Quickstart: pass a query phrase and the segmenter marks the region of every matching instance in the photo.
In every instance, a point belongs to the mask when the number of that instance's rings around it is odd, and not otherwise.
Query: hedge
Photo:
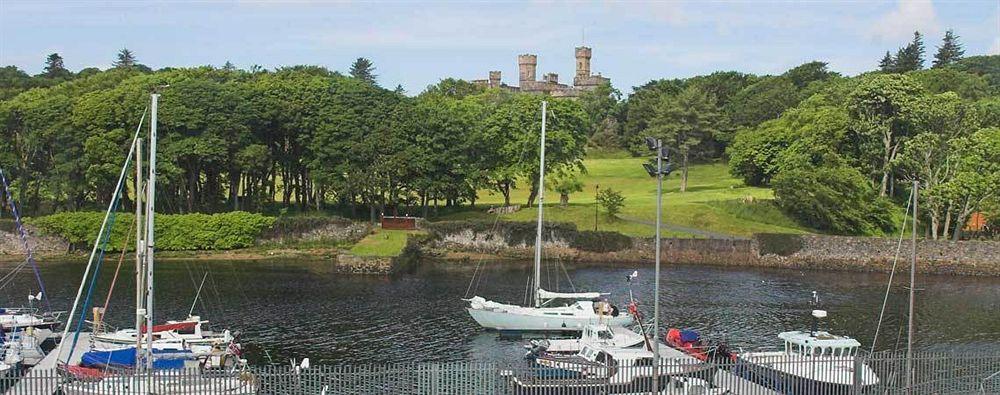
[[[221,250],[248,247],[253,245],[257,237],[274,223],[274,218],[252,213],[238,211],[215,214],[161,214],[156,216],[155,229],[155,245],[157,250]],[[74,249],[90,249],[98,233],[104,214],[100,212],[65,212],[36,218],[28,218],[26,221],[46,233],[62,237],[68,241]],[[130,213],[117,213],[109,242],[106,248],[109,251],[120,251],[123,246],[129,250],[134,249],[134,215]],[[128,233],[128,244],[124,245]]]

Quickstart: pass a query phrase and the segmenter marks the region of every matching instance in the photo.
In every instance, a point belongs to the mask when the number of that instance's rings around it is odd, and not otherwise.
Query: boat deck
[[[72,342],[71,338],[67,340],[67,346],[63,348],[61,353],[57,356],[58,346],[46,355],[39,363],[29,370],[22,380],[20,380],[8,389],[5,394],[51,394],[57,391],[58,383],[58,378],[51,376],[52,372],[57,368],[58,361],[66,358],[72,352],[72,359],[68,362],[71,364],[79,363],[81,356],[90,349],[90,332],[81,332],[76,347],[72,351],[68,345]]]

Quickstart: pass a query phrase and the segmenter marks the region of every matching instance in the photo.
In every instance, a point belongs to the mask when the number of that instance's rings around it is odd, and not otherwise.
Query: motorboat
[[[658,378],[654,389],[654,353],[644,347],[621,347],[605,344],[586,342],[578,353],[571,355],[544,354],[534,360],[533,375],[528,376],[511,374],[509,380],[516,394],[637,394],[655,392],[663,394],[727,394],[728,390],[711,386],[712,376],[717,368],[665,346],[661,348],[657,373]]]
[[[758,384],[784,394],[846,394],[876,386],[880,382],[875,372],[859,358],[861,344],[853,338],[816,330],[810,331],[789,331],[778,334],[783,343],[782,349],[777,351],[741,352],[736,355],[736,363],[732,365],[734,373]],[[813,317],[817,319],[826,317],[827,313],[823,310],[813,310]]]
[[[526,358],[532,359],[536,358],[544,353],[554,355],[572,355],[578,353],[587,344],[600,344],[623,348],[630,348],[644,346],[645,338],[639,334],[625,327],[605,324],[589,324],[583,328],[580,338],[558,339],[534,339],[525,347],[529,349]]]

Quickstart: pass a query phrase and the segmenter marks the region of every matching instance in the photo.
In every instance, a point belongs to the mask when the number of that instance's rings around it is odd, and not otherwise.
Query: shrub
[[[274,218],[258,214],[237,211],[217,214],[195,214],[156,215],[154,242],[157,250],[221,250],[247,247],[252,246],[259,235],[273,224]],[[65,212],[42,217],[28,219],[29,223],[47,233],[63,237],[76,249],[89,249],[97,235],[104,216],[102,212]],[[111,251],[120,251],[123,247],[129,250],[134,249],[134,215],[130,213],[117,213],[106,250]]]
[[[605,209],[609,217],[614,218],[617,213],[619,213],[624,204],[625,199],[620,192],[619,192],[609,188],[599,191],[597,198],[598,203]]]
[[[874,189],[856,169],[845,166],[827,167],[806,167],[784,170],[773,179],[775,199],[780,208],[804,225],[840,234],[856,234],[879,235],[894,230],[892,218],[893,207],[889,201],[878,196]]]

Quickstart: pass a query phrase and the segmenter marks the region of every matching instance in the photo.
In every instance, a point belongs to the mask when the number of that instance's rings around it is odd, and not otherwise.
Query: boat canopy
[[[547,291],[543,289],[538,289],[538,298],[542,300],[559,299],[569,299],[588,300],[597,299],[603,296],[610,295],[607,293],[592,292],[576,293],[564,293]]]
[[[92,351],[84,353],[81,359],[80,365],[84,367],[97,368],[134,368],[136,360],[136,347],[127,348],[108,351]],[[166,349],[154,349],[154,354],[153,369],[180,369],[184,367],[184,360],[193,359],[194,355],[190,350]]]

